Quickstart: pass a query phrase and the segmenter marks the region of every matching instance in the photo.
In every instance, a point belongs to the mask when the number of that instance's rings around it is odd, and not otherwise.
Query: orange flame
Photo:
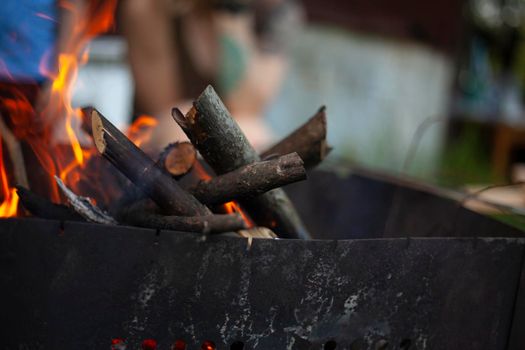
[[[63,0],[59,2],[63,11],[68,11],[75,24],[71,33],[68,43],[58,55],[58,70],[54,74],[43,69],[44,61],[41,65],[42,72],[52,81],[51,90],[49,101],[43,113],[63,117],[58,117],[59,124],[64,126],[53,131],[63,138],[67,137],[62,142],[70,148],[59,147],[53,149],[56,170],[50,172],[50,176],[57,174],[61,180],[73,190],[77,190],[77,186],[82,174],[85,178],[84,170],[88,159],[95,154],[90,140],[79,130],[82,123],[82,111],[78,108],[74,108],[71,104],[72,90],[77,78],[79,66],[88,62],[88,52],[85,48],[87,43],[95,36],[110,29],[113,22],[116,0],[104,1],[91,1],[89,8],[79,7],[72,2]],[[52,182],[54,198],[57,196],[56,185]],[[49,135],[56,139],[58,135]]]
[[[69,37],[58,45],[60,51],[54,55],[55,48],[50,48],[48,53],[40,61],[40,72],[50,80],[50,88],[48,100],[42,111],[35,110],[22,91],[10,91],[14,96],[1,101],[7,111],[15,135],[28,144],[42,167],[49,175],[47,192],[52,201],[59,202],[60,198],[57,186],[53,178],[55,174],[73,190],[78,190],[77,185],[82,178],[90,175],[83,171],[90,157],[96,153],[88,137],[81,132],[82,118],[82,110],[71,105],[72,89],[75,83],[79,67],[87,62],[88,56],[86,45],[93,37],[109,30],[113,24],[117,0],[92,0],[83,4],[68,0],[59,0],[59,7],[70,16],[74,27],[69,30]],[[18,198],[14,189],[10,186],[3,161],[5,156],[0,164],[1,193],[4,200],[0,207],[0,217],[16,215]],[[51,57],[57,57],[57,72],[49,71],[47,63]],[[51,18],[40,13],[34,15],[44,19],[57,22],[57,19]]]
[[[4,199],[0,206],[0,218],[4,218],[9,217],[16,216],[17,212],[19,198],[17,194],[15,189],[9,187],[7,175],[4,167],[2,154],[3,152],[1,138],[0,141],[0,181],[2,196]]]
[[[193,170],[198,178],[202,180],[206,181],[212,178],[199,161],[197,161],[194,165]]]
[[[155,118],[147,115],[141,115],[135,120],[128,130],[127,133],[128,138],[138,147],[149,140],[155,128],[159,122]]]
[[[231,214],[235,213],[240,215],[247,225],[249,229],[255,226],[255,224],[251,218],[245,213],[237,202],[233,201],[226,203],[223,206],[226,212],[226,213]]]

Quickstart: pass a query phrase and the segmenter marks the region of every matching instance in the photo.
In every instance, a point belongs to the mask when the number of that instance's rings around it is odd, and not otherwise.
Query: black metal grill
[[[523,336],[519,326],[524,316],[525,280],[522,276],[525,245],[524,239],[506,238],[395,238],[336,240],[255,240],[250,247],[245,239],[212,237],[205,241],[192,234],[33,219],[0,220],[0,263],[2,338],[2,349],[109,349],[112,338],[124,338],[129,349],[138,349],[145,338],[156,339],[160,349],[169,349],[176,339],[185,340],[189,349],[198,349],[204,341],[213,341],[219,349],[313,349],[519,349]],[[491,220],[499,236],[513,235],[518,232]],[[341,215],[335,203],[321,203],[333,206],[335,216]],[[349,224],[348,231],[356,229]]]

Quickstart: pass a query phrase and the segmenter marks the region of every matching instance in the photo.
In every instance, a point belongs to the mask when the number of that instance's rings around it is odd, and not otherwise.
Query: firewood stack
[[[134,184],[127,187],[112,214],[119,223],[152,228],[204,233],[238,232],[241,236],[297,238],[306,239],[310,236],[293,206],[281,186],[306,179],[306,170],[314,167],[322,161],[330,150],[326,142],[326,116],[324,106],[306,123],[280,142],[261,154],[257,154],[212,87],[208,86],[193,104],[191,110],[185,115],[175,108],[172,113],[174,119],[186,134],[191,142],[181,142],[168,145],[155,161],[149,157],[94,108],[86,111],[95,145],[100,154],[113,165]],[[51,208],[42,205],[42,199],[20,187],[19,192],[23,205],[36,216],[40,213],[54,213],[46,216],[56,219],[62,215],[68,219],[81,217],[92,218],[91,211],[99,209],[89,205],[85,198],[79,196],[80,208],[74,205],[74,211],[69,208],[55,205]],[[240,212],[225,214],[225,209],[235,207]],[[196,181],[183,181],[195,174],[200,174]],[[70,203],[79,201],[68,196]],[[198,159],[197,150],[203,159]]]

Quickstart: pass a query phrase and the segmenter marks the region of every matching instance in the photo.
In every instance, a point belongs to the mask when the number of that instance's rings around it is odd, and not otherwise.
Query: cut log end
[[[188,173],[193,167],[197,159],[196,151],[192,144],[188,142],[182,142],[178,143],[169,144],[162,153],[160,159],[162,167],[174,177],[180,177]]]
[[[93,138],[95,144],[98,151],[102,154],[105,152],[106,146],[106,142],[104,138],[104,125],[102,120],[97,110],[93,109],[91,113],[92,126]]]

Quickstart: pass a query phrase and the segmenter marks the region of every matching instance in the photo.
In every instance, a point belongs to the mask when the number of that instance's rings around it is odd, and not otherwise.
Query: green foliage
[[[491,171],[490,153],[478,126],[469,125],[457,139],[446,146],[442,158],[438,178],[438,184],[447,187],[460,187],[466,184],[483,184],[500,182],[499,179],[495,179]]]

